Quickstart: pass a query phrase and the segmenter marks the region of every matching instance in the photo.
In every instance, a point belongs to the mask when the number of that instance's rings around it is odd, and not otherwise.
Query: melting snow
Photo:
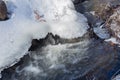
[[[37,38],[37,39],[45,37],[48,32],[52,32],[53,34],[57,34],[65,38],[70,38],[79,37],[86,33],[87,29],[88,29],[87,20],[82,14],[76,12],[74,8],[73,4],[71,0],[3,0],[6,2],[8,10],[11,14],[10,19],[6,21],[1,21],[0,24],[0,37],[1,35],[0,42],[0,71],[1,71],[5,68],[10,66],[17,61],[23,56],[24,56],[31,44],[31,40],[35,38]]]

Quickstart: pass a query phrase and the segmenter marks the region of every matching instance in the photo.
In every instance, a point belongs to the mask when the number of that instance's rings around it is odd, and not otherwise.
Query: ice
[[[26,54],[31,44],[32,39],[38,39],[43,38],[48,34],[46,33],[51,32],[65,38],[72,38],[79,37],[86,33],[87,29],[88,29],[87,20],[82,14],[76,12],[74,8],[74,6],[71,0],[4,0],[7,5],[8,10],[10,19],[5,21],[0,21],[0,57],[0,71],[15,64],[18,60]],[[35,20],[35,17],[34,10],[38,10],[37,14],[41,16],[39,20]],[[41,21],[41,19],[43,20],[45,21]]]
[[[113,79],[111,80],[120,80],[120,75],[118,75]]]
[[[120,44],[118,40],[114,37],[111,37],[111,38],[104,40],[107,42],[113,42],[115,44]]]
[[[107,29],[103,27],[105,25],[100,25],[102,26],[94,27],[94,31],[98,37],[100,37],[102,39],[106,39],[110,38],[110,35]]]

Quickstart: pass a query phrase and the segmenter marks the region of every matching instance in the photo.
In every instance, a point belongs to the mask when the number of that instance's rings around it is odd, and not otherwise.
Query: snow
[[[36,16],[36,14],[40,16],[40,20],[39,18],[38,21],[43,21],[43,20],[47,22],[48,22],[49,25],[51,30],[49,31],[53,33],[53,34],[57,34],[62,37],[67,38],[72,38],[79,37],[86,33],[87,28],[88,30],[87,19],[81,14],[76,12],[73,4],[71,0],[38,0],[40,1],[36,0],[30,0],[32,7],[31,5],[33,12],[32,10],[33,14],[33,17],[35,18],[34,16]],[[52,3],[52,7],[51,5]],[[35,11],[35,15],[34,13]],[[47,3],[44,3],[45,2]]]
[[[107,42],[113,42],[115,44],[120,44],[118,40],[114,37],[111,37],[111,38],[104,40]]]
[[[47,32],[48,27],[43,24],[43,25],[41,23],[37,23],[34,21],[30,20],[29,16],[30,10],[28,10],[29,6],[24,3],[19,2],[23,0],[18,0],[20,1],[14,2],[15,4],[16,2],[16,9],[15,9],[13,14],[11,18],[12,19],[10,19],[6,21],[1,21],[0,24],[0,37],[1,35],[0,42],[0,56],[1,54],[0,61],[0,71],[4,70],[3,69],[13,65],[13,63],[17,62],[20,58],[24,56],[28,50],[28,48],[29,48],[31,44],[31,40],[34,38],[40,38],[45,37],[48,31]],[[10,7],[11,9],[12,5],[11,8],[10,5],[9,5],[8,10],[9,8]],[[43,26],[45,27],[37,27],[39,26]],[[18,5],[17,6],[17,2],[20,4]],[[37,36],[40,35],[39,37]],[[9,3],[8,1],[7,3]],[[14,9],[13,7],[12,9]]]
[[[73,4],[71,0],[30,0],[3,0],[6,2],[9,14],[10,19],[6,21],[1,21],[0,24],[0,37],[1,35],[0,42],[0,56],[1,54],[0,61],[0,71],[15,64],[17,61],[27,53],[28,49],[31,45],[32,38],[33,39],[38,39],[43,38],[48,34],[46,33],[51,32],[54,34],[60,35],[61,37],[68,38],[72,38],[79,37],[86,33],[87,28],[88,30],[87,19],[81,14],[76,12],[74,8]],[[36,17],[34,10],[37,10],[38,15],[42,15],[41,17],[36,20],[35,15]]]

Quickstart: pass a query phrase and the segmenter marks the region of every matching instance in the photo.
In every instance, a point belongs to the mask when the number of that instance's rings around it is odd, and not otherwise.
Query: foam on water
[[[74,69],[74,67],[69,67],[71,64],[71,66],[74,65],[74,66],[82,59],[87,58],[87,57],[86,53],[85,53],[88,48],[86,47],[89,43],[89,41],[87,41],[83,42],[85,41],[77,43],[72,44],[68,44],[60,45],[62,44],[56,45],[49,45],[45,47],[41,48],[43,49],[37,49],[39,50],[30,52],[30,56],[32,61],[28,61],[29,64],[26,66],[24,66],[21,70],[19,66],[16,72],[18,73],[16,74],[18,74],[24,77],[24,78],[29,80],[30,79],[33,77],[34,77],[35,80],[44,80],[48,79],[53,78],[53,80],[60,74],[63,78],[65,78],[69,80],[73,78],[74,77],[80,76],[82,73],[78,71],[82,69],[81,68],[76,66],[78,68]],[[65,75],[63,74],[69,74],[64,77],[61,75]],[[26,78],[22,75],[26,75],[27,76]],[[15,78],[16,77],[12,78],[15,79]],[[32,74],[33,76],[31,76]]]

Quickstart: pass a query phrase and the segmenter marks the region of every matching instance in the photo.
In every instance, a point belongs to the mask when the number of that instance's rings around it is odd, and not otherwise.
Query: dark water
[[[1,80],[111,80],[111,79],[120,68],[120,48],[116,46],[112,46],[109,44],[100,40],[96,40],[90,39],[91,40],[86,40],[76,43],[71,44],[67,44],[49,45],[45,47],[39,48],[36,50],[31,52],[23,58],[22,58],[20,62],[14,66],[3,71],[2,74],[2,79],[0,79]]]

